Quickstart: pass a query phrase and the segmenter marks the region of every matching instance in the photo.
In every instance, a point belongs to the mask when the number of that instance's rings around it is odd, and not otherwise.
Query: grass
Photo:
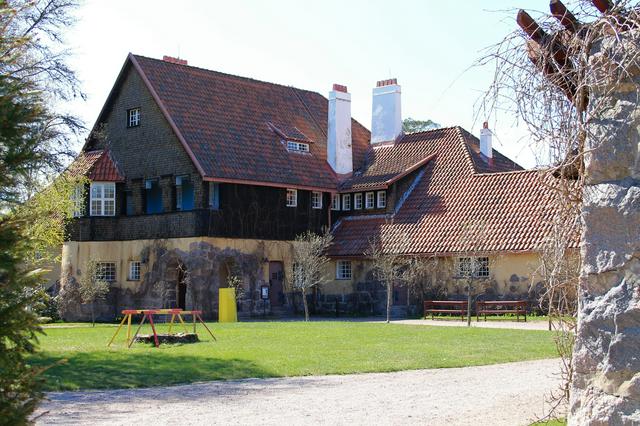
[[[566,419],[562,418],[563,419],[554,419],[546,421],[541,421],[533,423],[529,426],[566,426],[566,423],[567,425]]]
[[[49,366],[61,361],[44,372],[47,390],[66,390],[144,387],[212,380],[235,379],[253,377],[273,377],[394,371],[427,368],[447,368],[556,357],[552,332],[543,331],[419,326],[348,322],[254,322],[256,323],[208,324],[218,339],[216,343],[202,330],[198,331],[203,342],[183,345],[163,345],[159,348],[136,343],[130,350],[125,347],[123,331],[110,349],[105,346],[116,329],[111,325],[81,326],[73,328],[45,328],[46,335],[40,338],[41,351],[30,358],[33,365]],[[167,326],[159,325],[160,332]]]

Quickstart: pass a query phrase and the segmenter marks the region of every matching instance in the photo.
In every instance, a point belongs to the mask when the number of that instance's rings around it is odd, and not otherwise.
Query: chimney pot
[[[397,85],[397,80],[396,78],[392,78],[392,79],[381,80],[377,82],[377,87],[380,87],[392,85]]]
[[[188,61],[187,60],[169,56],[165,55],[163,57],[163,61],[176,64],[183,65],[188,65]]]
[[[339,84],[333,84],[333,90],[335,91],[344,92],[342,93],[347,93],[347,86]]]

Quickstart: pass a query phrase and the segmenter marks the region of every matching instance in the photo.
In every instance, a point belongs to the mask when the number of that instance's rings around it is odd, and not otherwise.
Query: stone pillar
[[[591,137],[587,141],[585,161],[586,178],[582,211],[583,231],[581,243],[582,264],[577,333],[573,357],[574,375],[570,399],[569,425],[623,425],[640,424],[640,120],[639,94],[640,78],[637,74],[633,79],[616,84],[613,93],[607,88],[594,88],[590,94],[590,105],[598,105],[590,125]]]

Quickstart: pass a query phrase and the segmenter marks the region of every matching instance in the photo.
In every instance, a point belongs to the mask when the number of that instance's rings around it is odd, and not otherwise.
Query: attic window
[[[309,152],[309,145],[310,144],[293,141],[287,141],[287,150],[291,152]]]
[[[127,110],[127,127],[136,127],[140,125],[140,108],[138,107],[139,108],[135,108]]]

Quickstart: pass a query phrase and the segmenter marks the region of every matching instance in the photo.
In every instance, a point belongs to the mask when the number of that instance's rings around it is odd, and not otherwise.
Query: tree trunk
[[[467,299],[467,326],[470,327],[471,325],[471,309],[472,301],[471,292],[472,288],[471,284],[472,282],[471,278],[468,282],[467,291],[468,296]]]
[[[95,327],[95,321],[94,306],[94,302],[92,302],[91,305],[91,313],[92,323],[92,327]]]
[[[387,286],[387,297],[386,318],[386,322],[388,323],[390,322],[391,306],[392,295],[393,287],[393,282],[389,282]]]
[[[305,317],[305,321],[309,321],[309,314],[307,301],[306,296],[306,289],[303,288],[302,291],[302,295],[304,310]]]

